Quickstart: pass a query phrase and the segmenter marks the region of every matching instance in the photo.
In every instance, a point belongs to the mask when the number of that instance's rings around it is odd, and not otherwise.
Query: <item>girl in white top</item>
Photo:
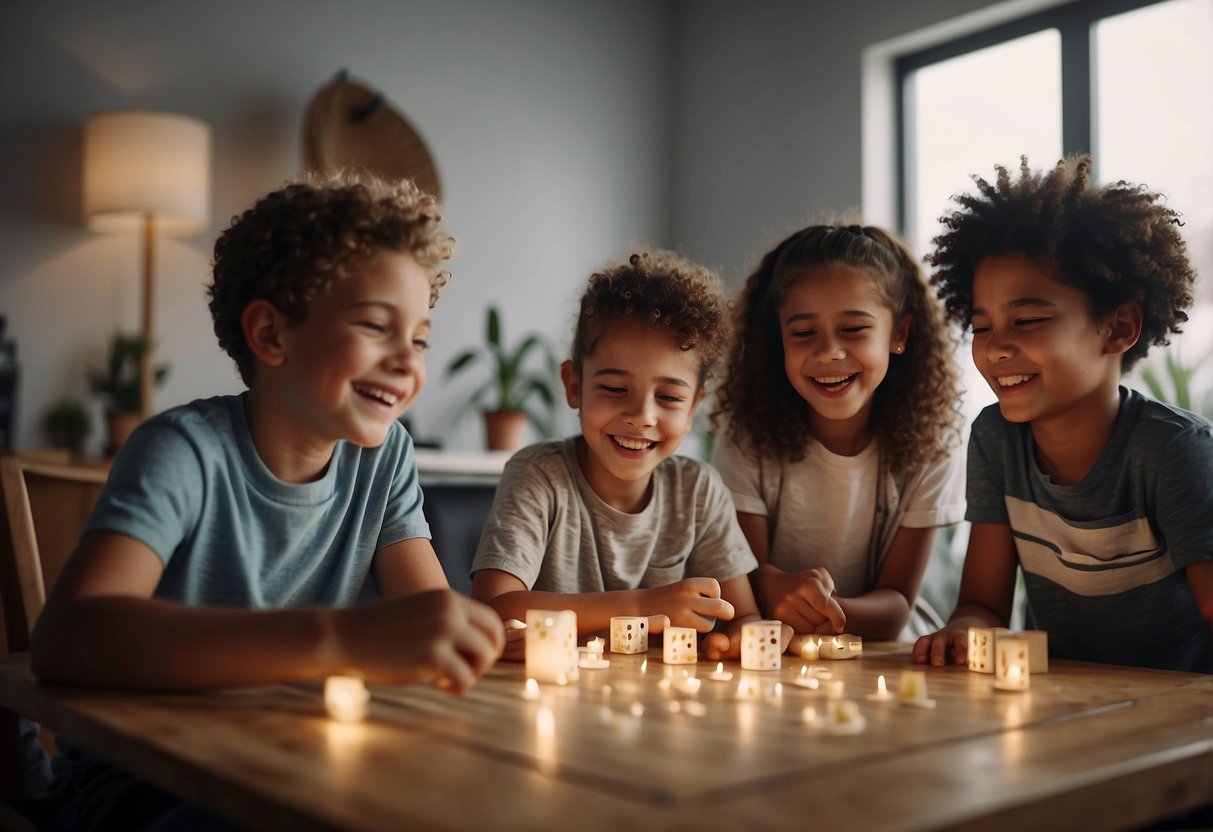
[[[934,528],[960,521],[964,508],[963,458],[960,451],[955,346],[938,303],[906,245],[878,227],[836,224],[811,226],[793,234],[765,255],[737,298],[735,340],[714,418],[726,427],[712,459],[734,497],[739,523],[761,566],[751,577],[762,612],[804,633],[854,632],[872,639],[897,639],[909,620],[933,544]]]

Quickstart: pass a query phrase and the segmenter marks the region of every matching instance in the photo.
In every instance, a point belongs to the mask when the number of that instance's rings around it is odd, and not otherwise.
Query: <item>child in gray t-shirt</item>
[[[1030,621],[1049,631],[1050,654],[1064,658],[1213,673],[1213,428],[1207,420],[1132,392],[1120,385],[1121,374],[1186,322],[1195,276],[1178,230],[1178,214],[1163,204],[1159,194],[1121,182],[1099,187],[1092,182],[1092,159],[1083,157],[1034,174],[1024,160],[1017,180],[1001,166],[996,184],[977,179],[981,194],[961,197],[932,258],[937,286],[952,319],[972,325],[974,363],[999,398],[974,423],[968,454],[968,518],[973,523],[957,607],[945,628],[915,644],[914,660],[935,665],[966,661],[968,626],[1006,626],[1011,610],[1017,566],[1024,570]]]
[[[524,619],[527,608],[574,609],[582,633],[605,631],[613,615],[652,615],[655,632],[666,622],[710,632],[718,619],[732,621],[727,633],[713,633],[704,640],[704,652],[710,660],[739,653],[740,623],[759,616],[747,575],[758,565],[741,531],[727,490],[711,467],[674,453],[692,427],[693,414],[705,395],[704,384],[730,333],[726,300],[713,273],[668,252],[640,252],[623,264],[592,275],[581,303],[570,360],[561,366],[568,405],[579,410],[581,435],[537,444],[516,454],[506,466],[473,566],[473,597],[490,603],[504,619]],[[522,658],[523,644],[520,635],[507,634],[506,658]]]

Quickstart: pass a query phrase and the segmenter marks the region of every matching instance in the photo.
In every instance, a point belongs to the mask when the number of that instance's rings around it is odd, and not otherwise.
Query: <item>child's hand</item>
[[[331,661],[339,665],[362,673],[368,682],[399,683],[430,681],[445,690],[458,694],[469,688],[501,655],[505,639],[501,619],[490,607],[449,590],[434,590],[390,601],[335,612]]]
[[[703,650],[706,658],[711,661],[719,661],[729,659],[739,659],[741,652],[741,635],[742,625],[748,621],[757,620],[758,616],[748,616],[731,623],[726,632],[716,632],[708,634],[703,641]],[[781,629],[781,638],[780,653],[784,651],[794,633],[793,628],[784,623]]]
[[[654,615],[664,615],[668,617],[668,625],[694,628],[699,632],[708,632],[713,628],[716,619],[731,620],[735,614],[731,603],[722,599],[719,582],[713,578],[688,578],[669,585],[643,590],[643,614]]]
[[[946,664],[950,655],[953,662],[957,664],[967,664],[968,632],[967,622],[953,622],[933,634],[920,637],[916,642],[912,650],[913,661],[918,664],[930,664],[934,666],[942,666]]]
[[[772,617],[790,625],[795,632],[833,634],[845,632],[846,616],[837,600],[834,580],[825,568],[814,568],[795,573],[769,572],[762,577],[764,594],[768,600]]]
[[[501,659],[507,661],[525,661],[526,633],[526,624],[516,619],[510,619],[504,622],[505,632],[505,644]]]

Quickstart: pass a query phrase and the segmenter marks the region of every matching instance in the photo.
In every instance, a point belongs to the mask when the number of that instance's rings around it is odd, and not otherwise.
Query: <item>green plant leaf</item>
[[[491,304],[488,308],[486,322],[486,340],[488,344],[494,347],[500,347],[502,342],[502,337],[499,310]]]
[[[445,373],[448,378],[460,372],[479,357],[481,353],[480,349],[473,348],[469,348],[455,356],[448,364]]]
[[[1164,392],[1157,374],[1153,367],[1148,366],[1143,368],[1141,373],[1142,379],[1149,390],[1152,397],[1160,401],[1167,401],[1167,397]]]
[[[1176,351],[1169,351],[1166,356],[1166,365],[1175,393],[1175,404],[1186,410],[1191,410],[1190,401],[1189,381],[1194,371],[1184,366]]]

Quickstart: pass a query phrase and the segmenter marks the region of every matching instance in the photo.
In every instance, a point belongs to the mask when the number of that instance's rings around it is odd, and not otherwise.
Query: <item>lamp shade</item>
[[[137,231],[148,215],[155,218],[157,231],[169,234],[191,234],[205,230],[210,212],[210,126],[196,119],[180,115],[132,110],[104,112],[92,116],[84,127],[83,210],[91,228],[101,231]]]

